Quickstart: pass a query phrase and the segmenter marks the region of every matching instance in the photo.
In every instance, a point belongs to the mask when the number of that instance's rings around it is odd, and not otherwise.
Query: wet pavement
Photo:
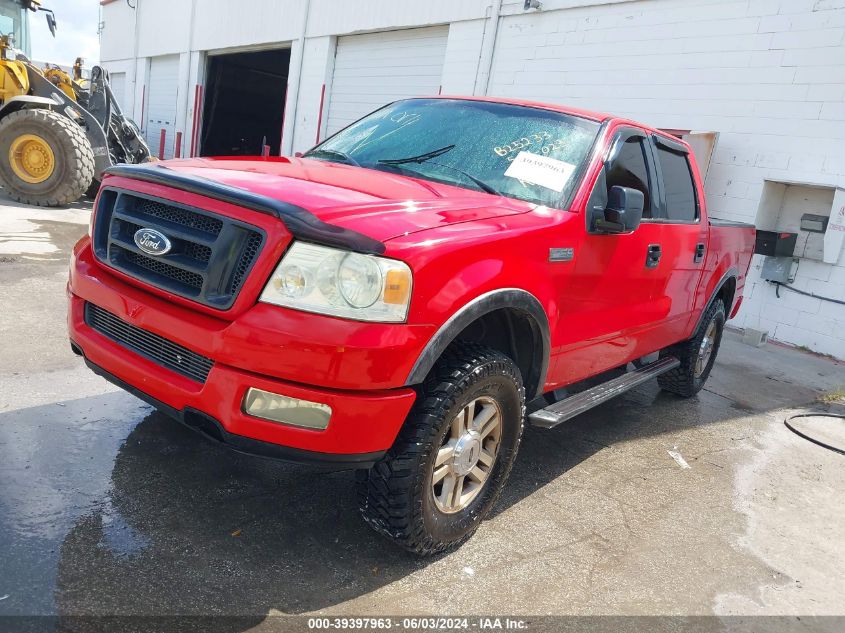
[[[87,225],[85,205],[48,219],[46,212],[12,206],[14,224],[0,213],[0,572],[0,615],[226,614],[246,617],[224,622],[224,630],[261,629],[272,614],[676,614],[680,615],[845,614],[841,588],[845,586],[845,458],[793,435],[782,424],[788,414],[800,411],[842,411],[845,407],[818,399],[845,385],[845,364],[781,347],[751,348],[729,332],[707,389],[688,401],[669,396],[650,383],[551,431],[529,428],[509,483],[495,511],[470,542],[456,552],[424,561],[411,557],[374,534],[358,519],[352,472],[326,472],[235,454],[213,445],[88,371],[69,349],[64,326],[66,262],[70,247]],[[834,428],[824,436],[845,445],[845,434]]]

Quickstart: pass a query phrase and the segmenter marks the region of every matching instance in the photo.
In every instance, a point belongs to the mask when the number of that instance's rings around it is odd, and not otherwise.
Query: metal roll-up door
[[[402,98],[439,94],[448,35],[448,25],[338,37],[327,119],[327,133],[331,134],[387,103]]]

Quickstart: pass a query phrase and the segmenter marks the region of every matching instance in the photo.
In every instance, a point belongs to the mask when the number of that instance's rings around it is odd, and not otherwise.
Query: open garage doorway
[[[271,155],[279,155],[288,75],[290,62],[290,48],[249,52],[208,55],[206,87],[203,111],[200,152],[203,156],[248,155],[261,155],[264,142],[269,146]]]

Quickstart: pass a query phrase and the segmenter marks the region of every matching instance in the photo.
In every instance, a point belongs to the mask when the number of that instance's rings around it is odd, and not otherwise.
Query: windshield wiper
[[[432,162],[428,164],[449,168],[459,173],[474,183],[483,191],[487,193],[500,196],[505,195],[483,181],[461,170],[441,163]],[[383,161],[379,161],[380,166],[395,169],[400,172],[404,172],[409,175],[416,177],[425,176],[422,172],[400,165],[402,164],[388,163]]]
[[[422,163],[431,159],[442,155],[452,150],[455,146],[455,143],[447,146],[418,155],[409,157],[393,159],[380,159],[376,162],[383,164],[392,165],[399,165],[409,163]]]
[[[485,192],[493,195],[504,196],[502,193],[487,183],[468,173],[460,169],[444,164],[436,162],[431,162],[430,164],[450,169],[459,173],[470,180]]]
[[[345,152],[329,149],[318,149],[304,154],[303,157],[308,157],[322,155],[329,157],[333,156],[340,159],[344,162],[361,168],[361,164]]]

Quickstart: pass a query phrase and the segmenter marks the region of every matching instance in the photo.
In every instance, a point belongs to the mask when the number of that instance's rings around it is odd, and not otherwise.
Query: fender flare
[[[529,400],[542,394],[550,358],[550,329],[547,315],[540,301],[528,291],[517,288],[506,288],[492,291],[479,296],[464,305],[443,324],[426,345],[413,366],[405,382],[406,387],[422,383],[442,354],[464,329],[479,318],[496,310],[505,308],[518,310],[525,313],[530,319],[536,331],[534,343],[534,356],[540,355],[540,361],[536,372],[531,372],[529,384],[536,384],[535,393],[525,394]]]
[[[31,95],[20,95],[7,100],[0,108],[0,119],[7,115],[17,111],[34,105],[40,108],[54,108],[60,106],[53,100],[46,97]]]
[[[726,283],[732,278],[734,279],[738,279],[738,270],[732,266],[724,273],[715,287],[697,320],[695,328],[692,330],[693,334],[699,330],[704,317],[708,310],[716,299]],[[728,319],[732,306],[725,306],[726,313],[726,317]]]

